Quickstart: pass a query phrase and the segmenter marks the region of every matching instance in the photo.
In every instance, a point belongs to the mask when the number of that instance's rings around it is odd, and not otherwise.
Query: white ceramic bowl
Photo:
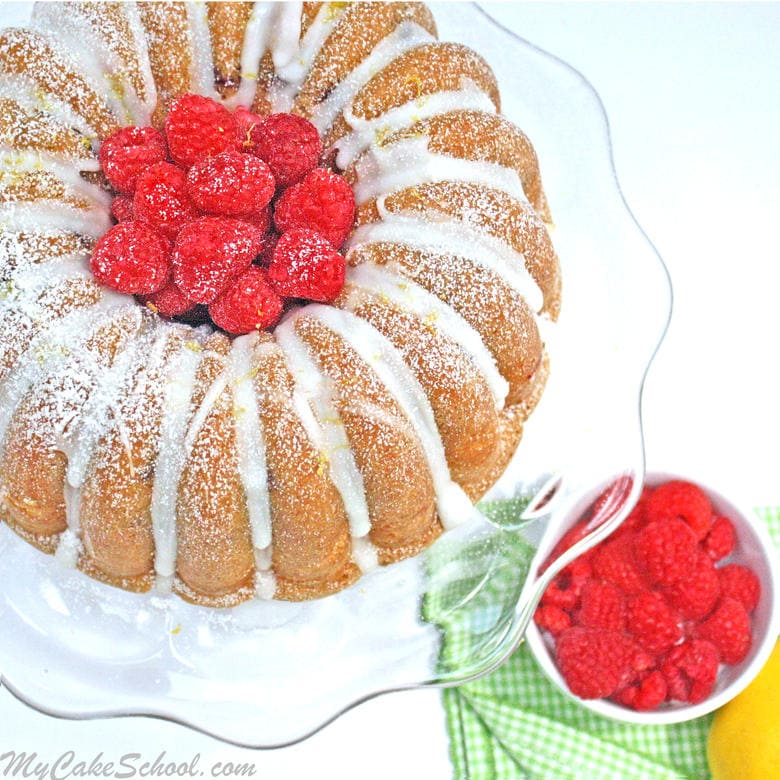
[[[635,711],[606,699],[586,700],[580,699],[571,693],[556,666],[551,653],[552,644],[533,623],[528,627],[526,638],[532,651],[545,673],[559,689],[585,707],[601,715],[620,721],[643,724],[670,724],[689,720],[711,712],[723,705],[738,694],[755,678],[770,654],[780,631],[780,565],[776,549],[764,525],[750,508],[735,503],[713,488],[696,479],[675,474],[652,472],[647,475],[645,482],[650,488],[672,479],[684,479],[699,485],[709,497],[716,514],[726,515],[733,523],[737,534],[735,548],[731,555],[717,564],[738,563],[750,567],[760,579],[762,589],[760,600],[751,617],[753,641],[750,651],[741,663],[734,665],[722,665],[713,693],[705,700],[697,704],[670,703],[648,712]],[[548,539],[537,554],[537,560],[543,560],[558,539]]]

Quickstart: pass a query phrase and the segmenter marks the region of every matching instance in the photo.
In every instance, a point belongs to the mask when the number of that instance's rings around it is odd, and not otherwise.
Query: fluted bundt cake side
[[[30,27],[0,32],[0,512],[15,531],[41,549],[105,582],[135,591],[173,591],[200,605],[229,606],[253,598],[308,599],[336,592],[375,567],[414,555],[463,517],[506,468],[545,383],[548,366],[539,321],[556,319],[560,303],[560,268],[545,227],[549,217],[535,153],[526,136],[502,116],[496,79],[481,56],[459,44],[437,42],[433,16],[421,3],[65,3],[37,3]],[[263,115],[288,111],[310,120],[323,140],[322,164],[341,172],[353,189],[357,206],[354,228],[343,250],[347,260],[346,283],[334,302],[294,306],[274,329],[231,338],[219,329],[165,320],[133,298],[102,287],[89,271],[93,244],[111,228],[111,194],[97,158],[101,143],[125,125],[162,127],[173,100],[194,92]]]

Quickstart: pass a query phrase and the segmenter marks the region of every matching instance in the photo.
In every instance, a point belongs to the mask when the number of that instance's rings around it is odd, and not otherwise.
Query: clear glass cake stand
[[[257,747],[281,746],[305,738],[354,705],[380,693],[418,687],[455,685],[484,674],[504,661],[519,644],[544,582],[581,549],[574,550],[538,577],[539,562],[565,526],[606,486],[619,479],[605,522],[584,545],[593,544],[623,519],[636,499],[644,473],[640,398],[646,371],[665,331],[671,308],[671,289],[663,263],[625,204],[614,171],[607,120],[598,95],[577,71],[498,26],[475,5],[443,4],[434,7],[442,38],[462,42],[481,52],[494,68],[501,87],[504,113],[524,129],[536,145],[556,226],[553,237],[564,268],[564,304],[560,324],[549,344],[552,366],[548,388],[511,466],[489,498],[514,498],[513,512],[488,500],[470,522],[446,535],[422,556],[371,574],[346,592],[308,604],[258,603],[224,611],[199,608],[168,597],[129,594],[92,581],[31,548],[3,526],[0,531],[0,674],[9,689],[33,707],[58,716],[81,718],[139,714],[169,718],[233,743]]]

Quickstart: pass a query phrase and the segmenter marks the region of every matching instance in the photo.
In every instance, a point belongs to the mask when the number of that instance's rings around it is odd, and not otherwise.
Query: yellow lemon
[[[780,779],[780,709],[777,704],[780,693],[780,642],[778,642],[768,660],[758,675],[744,691],[716,712],[708,740],[707,753],[713,780],[771,780]]]

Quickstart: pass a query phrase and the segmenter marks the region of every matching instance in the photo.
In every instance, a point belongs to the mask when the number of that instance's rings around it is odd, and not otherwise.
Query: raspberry
[[[174,281],[188,299],[196,303],[209,304],[243,272],[248,268],[262,247],[263,236],[260,230],[251,224],[227,217],[202,217],[185,226],[180,232],[174,245],[173,256]]]
[[[572,587],[569,579],[559,574],[551,582],[546,589],[541,600],[542,605],[547,605],[556,607],[566,611],[572,611],[579,605],[580,597],[580,591]]]
[[[634,556],[638,567],[651,583],[666,586],[672,585],[686,573],[693,566],[697,551],[696,538],[689,525],[679,518],[672,518],[665,520],[652,521],[635,536],[633,546]]]
[[[666,651],[682,638],[682,632],[678,623],[677,617],[660,593],[647,591],[628,599],[626,624],[627,630],[639,644],[651,653],[656,654]]]
[[[121,128],[102,143],[99,155],[100,164],[112,187],[119,192],[129,194],[135,191],[137,180],[141,173],[151,166],[166,159],[167,150],[164,138],[157,130],[151,127],[133,127]]]
[[[556,640],[556,660],[560,671],[572,693],[584,699],[602,698],[609,696],[629,682],[645,667],[647,658],[640,654],[632,641],[618,632],[576,626],[564,631]]]
[[[667,698],[694,703],[701,702],[709,696],[714,686],[717,676],[719,664],[719,656],[717,648],[709,641],[695,639],[686,641],[670,650],[661,665],[661,671],[666,681],[668,689]]]
[[[330,171],[318,168],[309,173],[301,182],[290,187],[284,192],[276,204],[274,218],[277,229],[282,233],[297,228],[310,228],[320,233],[337,249],[341,247],[352,229],[355,207],[355,200],[351,187],[343,177]]]
[[[758,577],[749,568],[736,564],[730,564],[717,569],[722,595],[733,598],[741,602],[747,613],[751,613],[760,601],[761,587]]]
[[[204,158],[239,148],[237,123],[234,117],[224,106],[209,98],[194,94],[185,94],[174,101],[165,121],[165,130],[171,157],[177,164],[188,167]]]
[[[596,628],[608,629],[623,632],[626,622],[626,599],[619,589],[610,583],[596,580],[590,580],[583,587],[581,597],[581,606],[576,618],[576,622],[581,625]]]
[[[260,253],[257,259],[258,263],[266,266],[270,265],[275,249],[280,237],[276,232],[266,233],[263,239],[264,243]]]
[[[695,628],[696,637],[709,640],[718,650],[723,661],[728,664],[736,664],[743,660],[749,651],[752,641],[749,616],[741,602],[728,596],[723,596],[718,605],[710,617]]]
[[[141,302],[153,311],[164,317],[173,317],[181,315],[193,308],[195,304],[187,298],[175,284],[171,280],[167,285],[160,290],[147,296],[141,297]]]
[[[286,297],[298,297],[321,302],[330,302],[335,299],[343,286],[345,275],[345,262],[343,256],[334,250],[327,240],[314,231],[306,229],[296,229],[284,234],[275,247],[269,270],[269,279],[279,294]]]
[[[253,127],[262,124],[264,117],[250,111],[243,106],[239,105],[232,114],[237,125],[237,138],[239,142],[239,149],[244,152],[251,152],[254,148],[254,144],[251,139],[251,131]]]
[[[729,519],[722,516],[717,516],[714,520],[711,530],[704,540],[703,544],[704,548],[708,554],[714,561],[718,561],[726,557],[733,551],[735,544],[735,531],[733,525]]]
[[[110,210],[113,218],[118,222],[123,222],[133,220],[133,198],[126,195],[119,195],[113,199]]]
[[[642,592],[647,588],[646,584],[635,562],[633,551],[634,534],[627,533],[608,540],[598,548],[593,561],[594,576],[613,584],[629,595]]]
[[[252,214],[242,216],[242,220],[249,222],[257,227],[265,234],[267,234],[270,228],[271,222],[271,210],[270,206],[266,206],[266,207]]]
[[[640,675],[639,681],[620,689],[613,697],[616,701],[637,711],[650,711],[656,709],[667,699],[667,683],[662,673],[656,669]]]
[[[647,501],[645,507],[645,513],[649,522],[673,518],[683,519],[692,529],[698,541],[705,538],[712,525],[712,507],[708,498],[700,488],[692,483],[679,480],[672,480],[657,487]]]
[[[240,217],[262,211],[274,195],[275,186],[273,177],[267,164],[253,156],[234,151],[229,151],[194,163],[187,175],[187,190],[190,197],[197,207],[203,211],[215,214]]]
[[[562,569],[549,585],[542,598],[542,603],[553,605],[568,611],[572,610],[578,606],[583,587],[591,577],[592,571],[589,563],[581,557]]]
[[[113,227],[100,238],[95,247],[91,260],[91,269],[94,276],[98,281],[120,292],[131,294],[150,294],[164,287],[170,277],[170,263],[171,251],[170,242],[148,225],[140,222],[132,221],[121,223]]]
[[[283,310],[283,301],[270,286],[265,269],[253,265],[246,270],[209,305],[210,316],[217,326],[232,334],[240,334],[269,327],[277,322]]]
[[[541,629],[546,630],[556,637],[571,626],[571,619],[568,613],[558,607],[550,605],[542,605],[537,608],[534,615],[534,619],[536,623]]]
[[[614,515],[622,505],[632,484],[632,477],[622,476],[613,482],[601,493],[581,519],[571,528],[564,535],[557,543],[540,570],[543,572],[550,563],[575,544]]]
[[[698,551],[692,566],[687,572],[672,585],[666,589],[666,595],[670,603],[679,610],[685,618],[692,620],[700,620],[706,617],[713,609],[721,593],[721,588],[716,570],[713,561],[702,551]]]
[[[286,187],[299,181],[316,166],[318,158],[322,150],[322,145],[316,128],[304,118],[293,114],[277,113],[267,117],[258,125],[252,128],[249,135],[252,146],[250,150],[269,165],[278,186]]]
[[[186,177],[184,172],[176,166],[166,162],[161,162],[151,167],[139,177],[133,203],[133,210],[135,219],[147,222],[171,239],[175,238],[178,231],[198,217],[198,213],[186,192]]]

